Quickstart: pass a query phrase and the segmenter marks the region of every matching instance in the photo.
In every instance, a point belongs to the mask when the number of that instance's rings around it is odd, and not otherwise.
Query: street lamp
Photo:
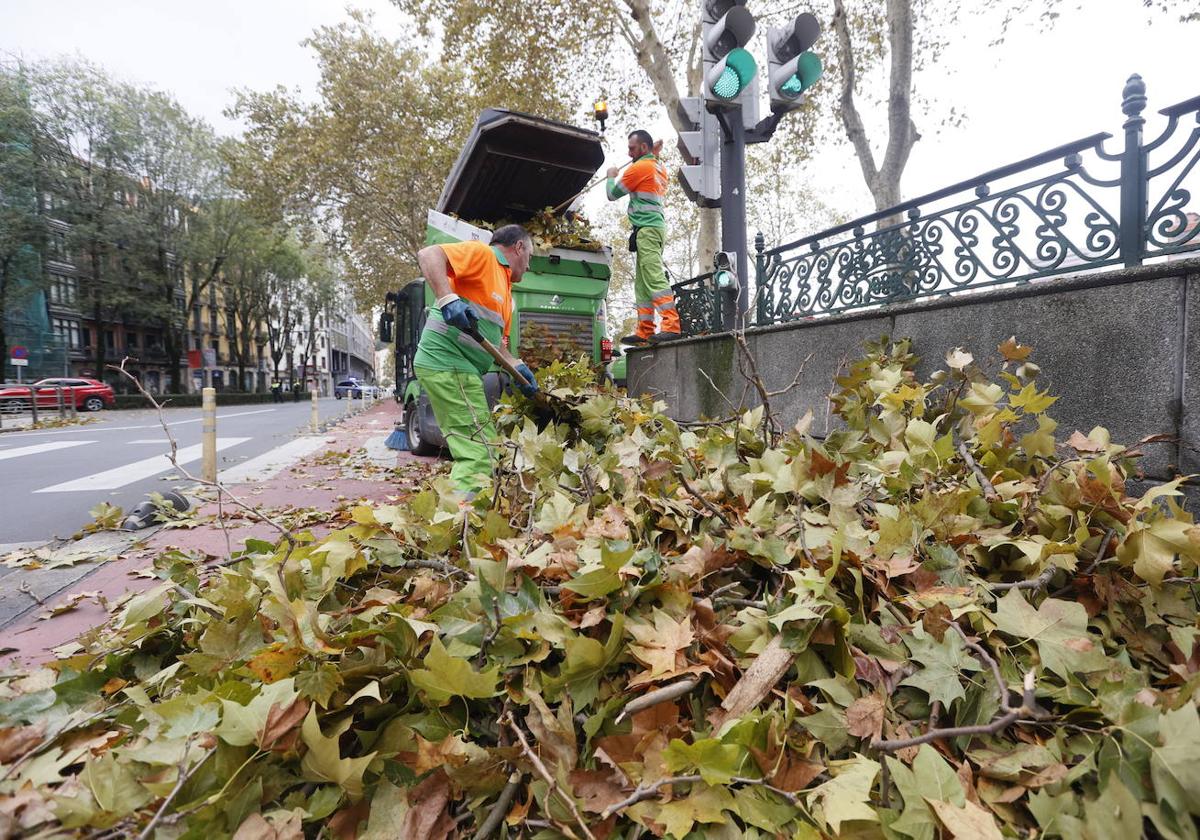
[[[603,134],[605,129],[605,123],[608,117],[608,106],[605,98],[601,97],[594,102],[593,109],[593,118],[598,123],[600,133]]]

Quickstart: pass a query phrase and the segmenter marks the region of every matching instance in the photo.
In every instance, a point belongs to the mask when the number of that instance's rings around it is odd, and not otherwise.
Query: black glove
[[[526,363],[522,363],[516,366],[516,371],[530,384],[517,386],[526,397],[532,398],[539,390],[536,380],[533,373]]]
[[[441,307],[442,319],[448,324],[466,332],[477,332],[478,319],[467,302],[461,299],[456,299]]]

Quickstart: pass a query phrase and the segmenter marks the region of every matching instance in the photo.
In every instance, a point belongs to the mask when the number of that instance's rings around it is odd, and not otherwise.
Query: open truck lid
[[[488,108],[481,113],[450,173],[435,210],[467,220],[524,222],[544,208],[561,204],[583,188],[603,164],[605,157],[599,134],[594,131],[518,112]]]

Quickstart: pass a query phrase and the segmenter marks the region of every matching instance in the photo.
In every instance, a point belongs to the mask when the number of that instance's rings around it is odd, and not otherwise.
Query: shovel
[[[582,422],[582,418],[574,407],[562,399],[538,390],[532,398],[535,408],[535,419],[539,422],[560,422],[578,428]],[[530,385],[529,381],[513,366],[494,344],[480,334],[472,318],[472,329],[465,332],[490,354],[498,365],[513,378],[514,382],[520,386]]]

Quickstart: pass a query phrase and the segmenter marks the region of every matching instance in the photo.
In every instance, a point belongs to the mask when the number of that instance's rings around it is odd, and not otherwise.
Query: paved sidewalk
[[[40,569],[0,567],[0,667],[27,666],[54,658],[54,649],[73,642],[81,633],[105,621],[109,616],[96,595],[112,604],[127,593],[145,590],[157,581],[145,572],[156,555],[173,548],[220,560],[241,549],[246,539],[278,540],[278,531],[225,502],[225,529],[216,520],[216,502],[206,502],[193,513],[199,524],[191,528],[152,528],[137,532],[102,532],[64,546]],[[359,501],[391,502],[415,488],[438,467],[439,461],[389,450],[383,445],[401,410],[390,400],[359,414],[341,419],[320,435],[304,435],[259,458],[230,469],[229,491],[267,516],[322,536],[341,524],[340,513]],[[79,556],[112,556],[116,559],[71,564],[66,552]],[[74,607],[48,619],[41,616],[77,601]]]

